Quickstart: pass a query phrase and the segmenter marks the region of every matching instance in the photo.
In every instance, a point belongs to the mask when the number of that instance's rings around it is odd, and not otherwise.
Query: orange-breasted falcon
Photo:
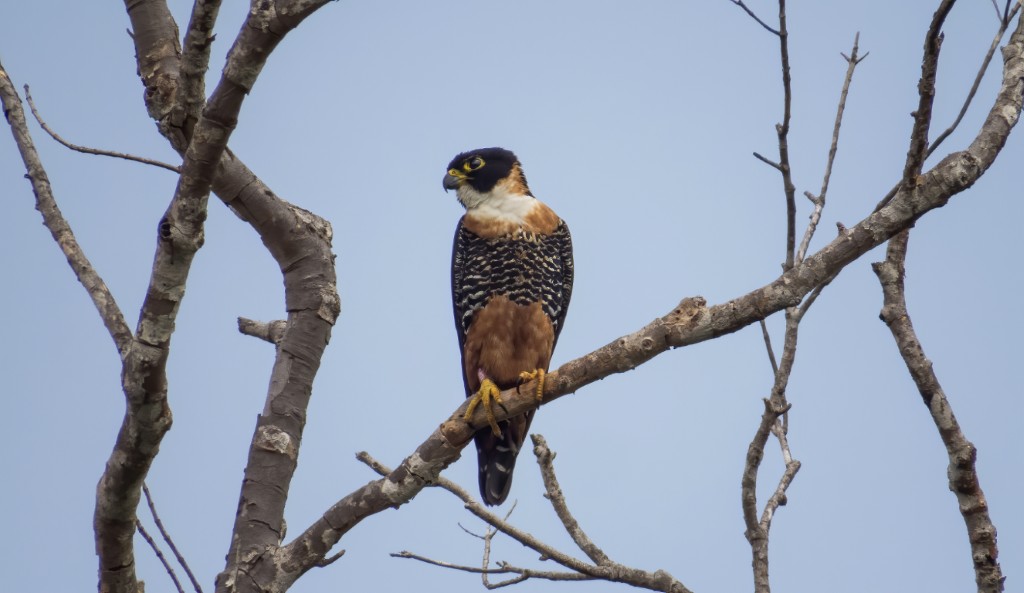
[[[461,352],[464,383],[470,403],[466,417],[482,402],[491,425],[476,432],[481,497],[487,505],[501,504],[508,495],[516,457],[527,434],[534,412],[497,423],[491,408],[500,391],[512,388],[524,381],[537,379],[537,398],[542,396],[544,378],[570,302],[574,274],[571,239],[568,227],[553,210],[532,195],[517,156],[503,148],[486,148],[460,153],[450,163],[442,184],[446,190],[454,189],[466,212],[456,228],[452,260],[452,288],[455,323]]]

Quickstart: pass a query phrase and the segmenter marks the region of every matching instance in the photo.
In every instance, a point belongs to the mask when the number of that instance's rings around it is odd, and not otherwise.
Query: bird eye
[[[478,156],[468,159],[464,165],[464,169],[467,171],[471,171],[479,169],[485,164],[484,160]]]

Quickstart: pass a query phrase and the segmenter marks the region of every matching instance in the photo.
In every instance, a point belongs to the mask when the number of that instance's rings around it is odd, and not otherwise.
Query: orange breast
[[[486,305],[476,313],[467,333],[464,349],[464,370],[471,393],[478,390],[480,382],[478,368],[503,390],[516,386],[521,372],[541,368],[547,371],[552,352],[554,337],[552,325],[539,302],[524,306],[511,302],[506,296],[497,296],[490,299]]]

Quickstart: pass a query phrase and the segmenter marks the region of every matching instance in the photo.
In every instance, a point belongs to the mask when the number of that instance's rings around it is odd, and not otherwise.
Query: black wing
[[[452,258],[452,295],[454,319],[461,354],[464,348],[467,334],[475,314],[494,295],[502,294],[518,304],[527,305],[540,301],[545,312],[551,320],[556,343],[563,326],[573,287],[574,272],[571,237],[567,226],[563,220],[551,235],[536,235],[522,232],[517,236],[493,239],[484,239],[468,230],[460,219],[455,233]]]

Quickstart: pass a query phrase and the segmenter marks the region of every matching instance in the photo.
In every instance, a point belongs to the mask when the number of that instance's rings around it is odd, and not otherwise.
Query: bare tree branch
[[[239,332],[243,334],[258,338],[276,345],[279,345],[284,336],[287,326],[287,322],[283,320],[277,320],[269,322],[261,322],[241,317],[237,320]]]
[[[609,558],[585,533],[569,510],[554,469],[553,462],[555,455],[549,448],[543,436],[538,434],[532,434],[531,438],[534,445],[534,452],[540,468],[546,494],[563,526],[576,545],[581,550],[598,566],[607,566],[613,564]]]
[[[145,529],[141,522],[137,522],[137,531],[149,545],[158,559],[164,567],[176,588],[179,593],[184,593],[184,590],[173,568],[164,555],[155,541]]]
[[[174,127],[184,129],[186,138],[191,137],[194,125],[199,119],[206,100],[205,83],[205,75],[209,67],[210,51],[215,36],[213,32],[221,3],[221,0],[195,0],[184,38],[184,46],[181,56],[178,82],[171,112],[171,123]]]
[[[760,319],[759,323],[762,333],[770,363],[772,368],[773,374],[778,374],[778,366],[772,345],[770,335],[768,331],[766,323],[764,319]]]
[[[134,570],[134,552],[128,529],[134,530],[141,485],[171,421],[165,372],[170,340],[192,259],[203,242],[203,225],[211,185],[237,120],[237,114],[270,53],[287,32],[310,14],[278,13],[273,2],[254,4],[231,50],[219,83],[188,137],[164,120],[176,91],[179,67],[175,24],[163,1],[141,2],[126,0],[126,7],[133,23],[139,68],[147,87],[147,106],[178,150],[185,149],[182,171],[173,199],[160,224],[153,273],[140,315],[137,339],[124,359],[123,386],[129,404],[125,420],[98,487],[94,521],[100,567],[100,589],[114,593],[136,593],[138,585]],[[272,528],[282,522],[263,521]],[[236,538],[231,542],[248,544]]]
[[[533,569],[518,567],[503,562],[499,567],[486,569],[440,561],[406,551],[390,554],[391,557],[416,560],[427,564],[458,571],[488,575],[497,575],[510,574],[518,575],[508,580],[497,583],[485,582],[485,588],[492,590],[519,583],[532,578],[555,581],[584,581],[595,580],[595,577],[574,572],[540,571]],[[498,533],[492,529],[489,534]]]
[[[977,451],[973,444],[965,437],[956,419],[950,404],[912,325],[905,299],[905,262],[909,231],[904,231],[889,241],[886,261],[872,264],[882,286],[884,301],[880,317],[890,329],[902,356],[924,402],[928,408],[949,457],[948,477],[949,488],[956,496],[967,530],[973,564],[979,593],[1001,593],[1004,589],[1004,580],[998,560],[996,529],[991,520],[987,504],[976,470]]]
[[[796,255],[796,262],[801,262],[805,257],[811,240],[816,230],[824,207],[832,169],[837,152],[839,136],[846,102],[855,68],[865,58],[858,58],[859,31],[855,36],[852,49],[849,57],[844,56],[848,65],[837,109],[832,138],[820,192],[817,196],[806,194],[814,206],[809,222],[802,239]]]
[[[791,270],[795,263],[795,222],[796,210],[795,187],[792,180],[792,173],[789,155],[788,136],[791,118],[792,92],[786,14],[785,0],[779,0],[779,26],[780,60],[782,71],[784,110],[782,123],[777,125],[776,129],[779,142],[779,163],[783,181],[783,187],[786,199],[787,211],[786,258],[783,267],[784,271]]]
[[[1021,1],[1019,0],[1015,3],[1012,12],[1009,12],[1009,0],[1006,5],[1007,13],[1005,17],[1000,17],[1000,25],[981,64],[971,88],[954,122],[933,141],[929,147],[926,156],[930,156],[938,147],[958,126],[967,112],[993,57],[996,50],[1009,25],[1010,21],[1021,7]],[[997,15],[999,11],[997,6]]]
[[[488,510],[461,487],[447,479],[439,476],[432,484],[450,492],[463,501],[467,510],[496,529],[546,558],[578,573],[597,579],[626,583],[641,588],[669,593],[690,593],[687,588],[665,571],[648,572],[618,564],[610,560],[601,552],[597,554],[606,561],[600,565],[592,565],[560,551],[508,523],[507,518],[503,519]],[[528,577],[522,572],[518,578],[491,586],[486,579],[490,538],[494,534],[488,534],[485,538],[484,568],[480,571],[484,576],[484,583],[489,589],[520,582]],[[394,473],[363,451],[356,457],[382,475],[387,476]],[[545,445],[535,447],[539,464],[550,463],[551,453]],[[533,435],[536,444],[538,435]],[[509,567],[503,564],[501,568]]]
[[[170,535],[163,525],[148,487],[144,482],[142,487],[145,498],[152,517],[165,542],[167,543],[179,564],[185,571],[194,589],[198,593],[202,593],[202,589],[185,559],[178,549]],[[140,532],[142,527],[140,522],[139,526]]]
[[[775,421],[771,426],[771,432],[778,439],[785,467],[784,472],[780,479],[775,491],[766,503],[760,521],[761,528],[767,533],[770,529],[772,518],[778,507],[786,504],[787,500],[786,491],[801,467],[801,463],[793,459],[788,442],[787,431],[783,424]],[[785,411],[782,416],[785,417]]]
[[[20,98],[4,67],[0,63],[0,102],[26,169],[36,200],[36,207],[42,216],[45,225],[62,251],[74,273],[88,293],[121,357],[127,352],[132,341],[132,334],[113,295],[82,250],[55,200],[50,182],[31,137]]]
[[[1004,51],[1003,84],[975,140],[967,150],[951,154],[922,176],[914,191],[899,190],[890,203],[843,232],[840,236],[768,285],[721,305],[706,307],[703,298],[685,298],[676,309],[633,334],[618,339],[589,354],[565,364],[545,379],[544,404],[611,374],[630,370],[668,349],[685,346],[733,332],[784,308],[798,305],[805,296],[827,280],[836,276],[845,266],[972,185],[993,164],[1021,112],[1024,71],[1024,26],[1020,21]],[[475,431],[487,424],[482,411],[467,422],[462,419],[464,404],[391,473],[344,496],[281,551],[288,564],[301,571],[315,564],[348,530],[368,516],[410,501],[425,486],[436,481],[441,471],[456,459]],[[500,395],[506,406],[495,413],[498,421],[533,410],[537,404],[527,387],[520,395],[513,388]]]
[[[779,403],[780,398],[773,394],[773,398],[764,400],[765,410],[758,428],[748,448],[741,481],[741,505],[746,526],[745,536],[750,544],[753,557],[754,585],[757,592],[770,591],[768,567],[768,534],[770,526],[770,520],[763,522],[758,519],[756,492],[757,476],[768,438],[780,417],[790,409],[789,403]],[[775,509],[766,504],[764,515],[770,518]],[[780,372],[776,376],[779,382]],[[785,491],[780,482],[780,488]]]
[[[729,0],[734,4],[740,7],[751,17],[766,30],[775,35],[780,35],[779,31],[771,27],[763,21],[741,0]]]
[[[939,55],[943,38],[941,29],[956,0],[943,0],[934,15],[925,38],[921,77],[918,85],[919,95],[919,104],[913,114],[914,124],[911,133],[909,149],[902,179],[902,186],[907,189],[914,186],[928,153],[928,134],[931,122],[935,91],[935,84]]]
[[[757,152],[753,152],[753,156],[759,160],[781,172],[783,171],[782,166],[778,163],[774,162]]]
[[[53,130],[48,125],[42,118],[37,109],[31,96],[29,87],[26,83],[24,87],[27,102],[34,117],[38,123],[55,141],[72,150],[83,153],[118,158],[133,161],[166,169],[176,173],[180,173],[180,169],[176,166],[159,161],[125,153],[91,148],[71,143],[65,140]]]

